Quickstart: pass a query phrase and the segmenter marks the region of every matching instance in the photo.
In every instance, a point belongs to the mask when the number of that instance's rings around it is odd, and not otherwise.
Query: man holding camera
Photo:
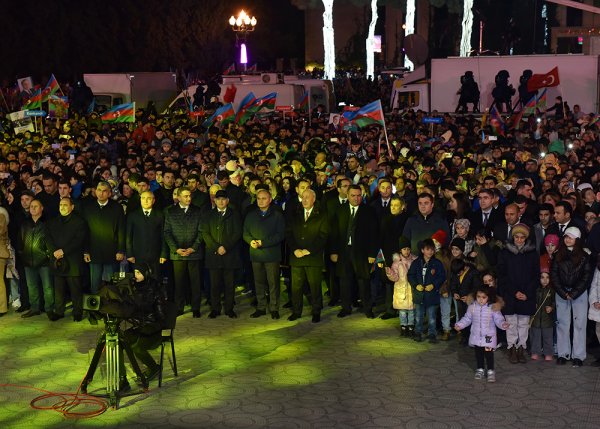
[[[73,318],[76,322],[81,321],[83,316],[82,301],[82,284],[81,280],[82,268],[82,256],[85,243],[88,238],[88,227],[85,221],[78,213],[74,212],[74,204],[70,197],[62,197],[59,204],[59,217],[51,219],[48,223],[48,240],[50,249],[53,253],[53,262],[51,266],[54,276],[55,312],[53,319],[57,320],[64,317],[65,305],[65,290],[68,285],[73,305]]]

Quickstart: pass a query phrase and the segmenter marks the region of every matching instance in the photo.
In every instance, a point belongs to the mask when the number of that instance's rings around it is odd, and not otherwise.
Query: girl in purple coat
[[[469,345],[474,347],[477,365],[475,376],[477,380],[483,379],[486,372],[484,362],[487,363],[487,382],[495,382],[494,359],[493,353],[497,344],[496,327],[506,330],[508,325],[500,311],[493,311],[492,306],[496,298],[496,293],[495,289],[483,285],[476,290],[476,299],[468,308],[464,316],[455,324],[455,328],[458,332],[471,325],[469,341]]]

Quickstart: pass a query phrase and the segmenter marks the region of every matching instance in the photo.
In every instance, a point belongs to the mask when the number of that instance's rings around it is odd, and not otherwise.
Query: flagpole
[[[380,100],[379,99],[382,116],[383,122],[383,128],[387,146],[388,150],[388,154],[390,157],[390,161],[394,159],[392,151],[390,146],[388,137],[386,124],[385,119],[385,115],[382,108]]]
[[[6,109],[6,110],[7,115],[10,111],[9,107],[5,98],[4,93],[2,89],[0,89],[0,95],[2,96],[2,100]]]

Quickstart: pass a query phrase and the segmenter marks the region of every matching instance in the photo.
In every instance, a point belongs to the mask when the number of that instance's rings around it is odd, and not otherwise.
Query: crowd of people
[[[206,130],[184,112],[163,115],[137,110],[135,125],[102,123],[95,113],[62,121],[47,120],[39,133],[12,134],[9,121],[2,121],[0,172],[2,203],[0,222],[0,315],[5,315],[11,306],[26,319],[45,313],[52,322],[64,318],[66,302],[71,299],[73,320],[83,319],[82,293],[95,293],[116,271],[131,271],[140,265],[161,283],[179,315],[187,311],[200,319],[204,297],[210,319],[223,315],[236,319],[236,287],[254,297],[252,317],[278,318],[289,308],[288,321],[302,318],[306,296],[313,323],[320,323],[323,306],[339,307],[339,319],[358,311],[368,318],[399,318],[402,336],[433,343],[453,338],[476,349],[477,378],[495,382],[493,350],[505,343],[511,363],[544,360],[581,367],[587,355],[587,319],[597,322],[596,335],[600,338],[600,264],[596,263],[600,247],[600,140],[594,119],[575,108],[527,119],[493,139],[485,117],[442,114],[442,125],[422,124],[426,112],[394,109],[386,113],[387,137],[379,124],[351,131],[332,125],[322,112],[258,115],[243,125],[217,125]]]

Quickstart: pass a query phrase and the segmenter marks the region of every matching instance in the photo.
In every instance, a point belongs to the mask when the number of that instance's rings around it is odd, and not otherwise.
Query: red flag
[[[534,92],[541,88],[548,87],[554,87],[559,85],[560,83],[558,71],[558,67],[555,67],[549,72],[545,74],[536,74],[532,75],[528,82],[527,88],[528,92]]]
[[[224,95],[223,98],[224,103],[231,103],[234,101],[237,90],[236,86],[232,83],[226,90]]]

